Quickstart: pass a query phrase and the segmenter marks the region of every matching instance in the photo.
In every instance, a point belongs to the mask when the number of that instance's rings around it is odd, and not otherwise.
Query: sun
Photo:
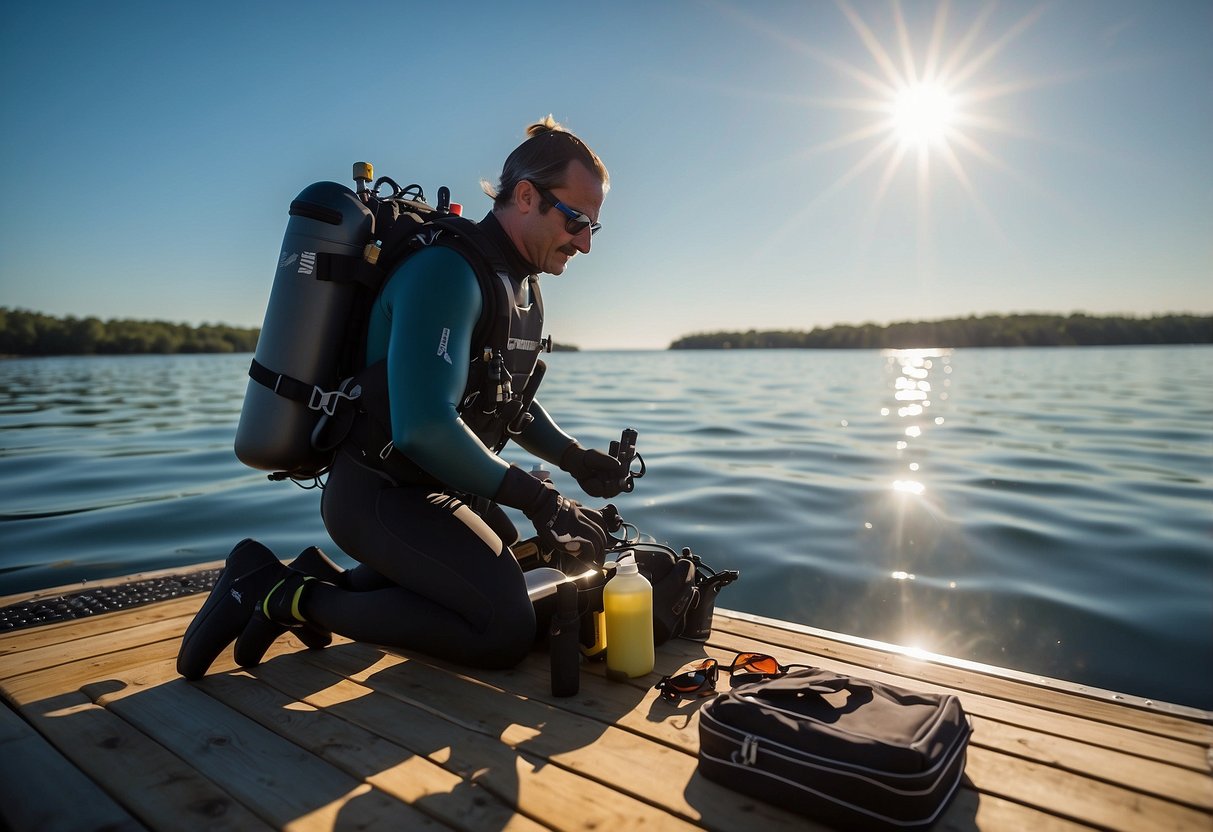
[[[920,149],[944,146],[955,128],[958,114],[956,97],[944,84],[937,82],[920,82],[903,87],[895,93],[890,103],[891,129],[902,145]]]
[[[861,151],[850,165],[840,165],[838,176],[771,231],[775,239],[795,232],[811,214],[862,177],[876,182],[865,222],[874,229],[890,195],[905,193],[902,183],[911,176],[917,196],[911,211],[918,227],[921,268],[928,268],[933,202],[953,196],[936,197],[949,184],[967,197],[972,213],[1001,240],[1006,236],[979,194],[972,170],[982,166],[1019,178],[1014,169],[996,153],[997,138],[1031,136],[1023,124],[1001,117],[995,104],[999,99],[1065,79],[1048,77],[993,80],[1006,73],[990,66],[1045,13],[1044,3],[1027,10],[1005,29],[986,31],[995,8],[992,2],[961,27],[957,27],[949,0],[938,0],[932,15],[925,2],[912,4],[913,20],[907,20],[902,0],[889,0],[889,12],[872,11],[873,18],[883,25],[879,32],[873,28],[848,0],[834,0],[866,54],[866,58],[845,60],[738,11],[739,19],[781,43],[788,44],[835,73],[845,82],[840,95],[805,96],[806,107],[845,111],[853,116],[849,128],[803,148],[797,156],[806,159],[828,153]]]

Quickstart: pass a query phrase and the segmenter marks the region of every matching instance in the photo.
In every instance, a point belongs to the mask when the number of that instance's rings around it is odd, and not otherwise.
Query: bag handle
[[[847,676],[836,676],[835,678],[815,679],[806,683],[806,677],[818,676],[822,671],[813,669],[789,673],[783,676],[754,683],[755,688],[754,692],[769,698],[798,698],[808,694],[815,694],[821,698],[828,694],[839,693],[845,691],[853,695],[866,693],[870,699],[874,691],[871,685]]]

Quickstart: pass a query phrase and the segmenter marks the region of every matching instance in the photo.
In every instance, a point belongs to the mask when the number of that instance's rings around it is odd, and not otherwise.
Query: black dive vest
[[[453,248],[471,264],[481,289],[484,307],[472,335],[468,379],[458,407],[460,418],[488,450],[497,453],[532,420],[527,411],[546,368],[538,355],[551,347],[549,339],[543,339],[543,304],[537,275],[514,279],[505,258],[483,234],[442,235],[432,243]],[[355,379],[363,389],[352,410],[354,417],[342,447],[364,463],[382,472],[399,484],[446,485],[392,445],[386,359],[367,366]]]
[[[514,423],[530,404],[541,374],[536,374],[539,356],[546,344],[543,338],[543,307],[538,277],[531,276],[518,283],[506,272],[498,272],[492,277],[503,289],[498,294],[498,303],[505,299],[508,317],[503,346],[481,348],[477,355],[477,341],[473,340],[473,353],[467,385],[458,410],[462,419],[485,446],[495,452],[505,446],[511,432],[516,433],[525,425]]]

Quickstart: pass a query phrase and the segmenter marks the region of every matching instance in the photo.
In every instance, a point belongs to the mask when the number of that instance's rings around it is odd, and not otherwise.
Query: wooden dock
[[[726,662],[742,649],[925,690],[958,694],[975,725],[962,786],[936,830],[1213,830],[1213,714],[996,670],[721,610],[707,645],[678,640],[660,647],[653,676],[630,685],[607,681],[600,666],[583,664],[580,695],[565,699],[551,697],[546,654],[537,649],[524,664],[510,671],[473,671],[420,656],[337,639],[327,650],[307,651],[289,637],[281,638],[259,669],[236,669],[228,651],[200,683],[178,678],[174,665],[179,639],[206,595],[193,595],[93,617],[19,630],[0,636],[0,768],[0,829],[24,830],[402,830],[675,829],[764,830],[820,828],[811,821],[730,791],[696,775],[698,702],[666,703],[650,688],[660,676],[705,653]]]

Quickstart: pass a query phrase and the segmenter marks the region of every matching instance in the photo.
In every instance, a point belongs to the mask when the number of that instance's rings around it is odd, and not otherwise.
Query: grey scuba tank
[[[323,266],[329,256],[360,257],[373,232],[373,214],[355,192],[338,183],[322,182],[307,186],[292,203],[272,289],[257,346],[235,439],[235,453],[241,462],[251,467],[306,479],[326,469],[331,453],[312,447],[312,433],[325,410],[331,410],[339,391],[342,352],[345,347],[351,310],[359,287],[355,282],[330,280]]]

